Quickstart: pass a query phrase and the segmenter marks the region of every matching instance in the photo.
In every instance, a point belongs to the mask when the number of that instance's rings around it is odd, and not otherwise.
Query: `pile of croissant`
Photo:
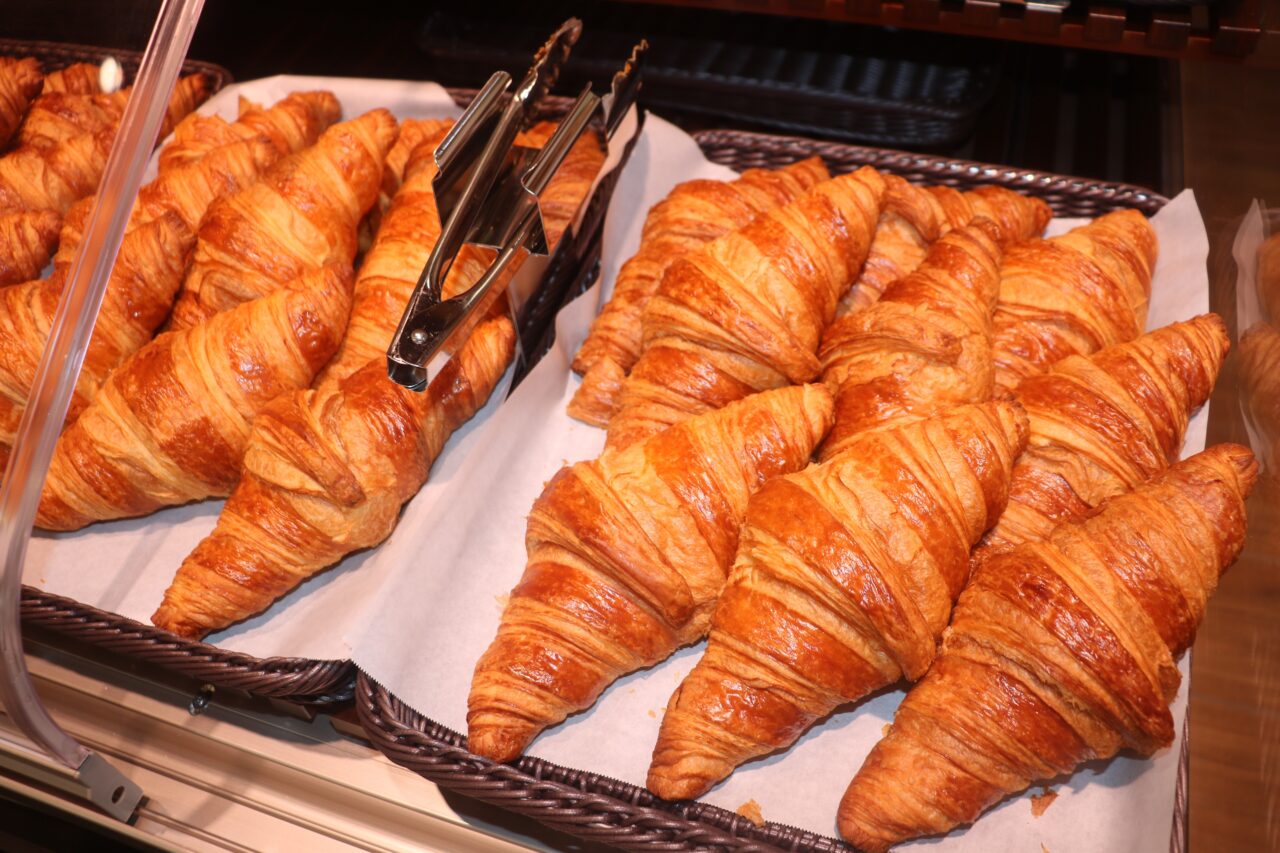
[[[402,504],[420,489],[448,437],[484,404],[512,360],[516,334],[505,304],[493,304],[424,393],[409,392],[386,377],[385,351],[441,229],[432,189],[436,151],[451,121],[396,119],[383,108],[343,121],[339,101],[328,91],[294,92],[269,108],[241,99],[236,120],[189,112],[205,95],[181,80],[171,105],[172,138],[159,153],[157,177],[142,188],[135,203],[39,503],[36,524],[46,530],[65,531],[209,498],[226,498],[215,528],[183,562],[152,619],[157,626],[196,639],[257,613],[309,577],[357,550],[376,545],[392,533]],[[66,153],[73,145],[109,146],[126,97],[65,91],[69,77],[87,87],[98,78],[96,69],[82,65],[41,79],[35,62],[0,60],[0,105],[18,140],[0,162],[0,228],[26,229],[28,217],[49,213],[52,233],[31,242],[35,255],[0,261],[0,272],[22,271],[0,289],[0,455],[10,451],[102,167]],[[553,247],[567,229],[605,159],[598,136],[580,138],[540,199],[548,238]],[[444,287],[446,298],[477,281],[489,258],[469,247],[454,262]],[[555,128],[544,122],[523,133],[519,144],[540,148]],[[40,187],[60,194],[42,200],[31,194]],[[56,247],[50,275],[37,276]],[[17,251],[21,244],[4,239],[0,251]]]
[[[498,762],[516,758],[541,731],[590,706],[612,682],[704,639],[706,651],[669,700],[652,757],[647,787],[665,799],[697,798],[750,759],[785,750],[820,719],[888,685],[913,683],[887,732],[854,776],[838,811],[839,832],[861,850],[875,851],[966,824],[1010,794],[1126,748],[1147,756],[1173,742],[1177,657],[1189,647],[1219,576],[1242,549],[1246,498],[1258,469],[1248,448],[1222,444],[1178,463],[1190,414],[1207,401],[1229,344],[1222,320],[1211,313],[1143,334],[1157,248],[1154,230],[1137,211],[1112,212],[1056,238],[1041,237],[1051,213],[1045,203],[1002,188],[920,187],[868,167],[833,179],[818,160],[774,171],[750,170],[733,182],[696,181],[680,185],[648,214],[639,250],[626,264],[573,365],[583,375],[569,413],[609,431],[600,457],[565,467],[551,478],[527,518],[527,565],[503,612],[497,635],[474,669],[467,714],[470,750]]]

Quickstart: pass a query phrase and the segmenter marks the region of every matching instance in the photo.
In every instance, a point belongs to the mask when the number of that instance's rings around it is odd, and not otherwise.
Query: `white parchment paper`
[[[456,491],[426,514],[410,507],[413,533],[401,528],[379,556],[406,565],[373,608],[377,615],[351,636],[353,658],[364,670],[426,716],[465,732],[466,698],[474,664],[494,636],[505,597],[521,576],[525,559],[523,536],[526,514],[546,482],[562,465],[599,454],[604,433],[568,418],[564,408],[579,383],[569,370],[569,361],[602,299],[594,289],[560,312],[556,347],[534,370],[487,426],[482,450],[460,463]],[[1026,794],[1002,804],[968,830],[914,845],[952,851],[1084,851],[1167,851],[1169,841],[1177,762],[1176,746],[1147,761],[1123,757],[1083,770],[1053,786],[1059,796],[1041,817],[1033,818]],[[746,765],[704,798],[730,810],[754,798],[767,819],[832,836],[837,803],[852,776],[890,719],[903,693],[891,690],[832,717],[786,752]],[[616,682],[593,708],[538,737],[529,752],[552,761],[642,785],[665,703],[702,651],[700,646],[682,650],[666,662]],[[652,119],[613,201],[605,245],[606,283],[634,247],[642,214],[675,179],[713,174],[680,132]],[[1153,218],[1160,244],[1148,329],[1208,311],[1207,237],[1193,196],[1188,190]],[[1205,446],[1206,413],[1194,417],[1183,453],[1194,453]],[[1187,659],[1182,660],[1184,683],[1172,710],[1180,728],[1186,712]],[[1054,220],[1049,233],[1065,231],[1083,220]]]

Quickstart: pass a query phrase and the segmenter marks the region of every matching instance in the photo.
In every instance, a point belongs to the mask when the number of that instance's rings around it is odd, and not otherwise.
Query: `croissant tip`
[[[531,741],[535,733],[527,726],[508,726],[486,725],[471,727],[468,732],[468,749],[474,754],[497,763],[507,763],[519,757]]]
[[[841,837],[862,853],[884,853],[890,848],[891,843],[881,838],[872,835],[866,832],[856,818],[847,814],[844,804],[842,804],[837,821],[838,831]]]
[[[154,626],[188,640],[199,641],[208,633],[208,628],[198,624],[183,616],[182,609],[169,604],[166,600],[151,616],[150,620]]]
[[[646,781],[646,786],[649,791],[660,798],[669,801],[691,800],[703,795],[714,786],[714,781],[698,776],[681,773],[674,767],[655,763],[650,769]]]

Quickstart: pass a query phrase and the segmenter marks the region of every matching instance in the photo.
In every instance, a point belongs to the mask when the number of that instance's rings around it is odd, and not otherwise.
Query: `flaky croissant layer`
[[[1248,448],[1225,443],[1185,460],[1131,492],[1111,499],[1092,518],[1058,527],[1046,540],[1026,543],[981,565],[959,599],[938,660],[900,705],[887,736],[876,745],[845,793],[839,812],[840,833],[859,849],[877,853],[905,839],[945,832],[972,821],[1003,797],[1073,770],[1087,760],[1112,757],[1123,746],[1147,755],[1172,743],[1175,729],[1169,707],[1180,681],[1173,656],[1189,646],[1220,575],[1239,555],[1246,529],[1245,500],[1257,475],[1257,464]]]
[[[750,501],[733,570],[717,605],[706,653],[672,696],[663,720],[648,777],[649,790],[669,800],[697,797],[746,760],[789,746],[819,718],[903,677],[918,679],[929,666],[952,605],[966,578],[969,550],[1004,507],[1012,465],[1026,442],[1027,418],[1016,403],[1004,401],[953,408],[932,418],[862,433],[830,461],[768,482]]]

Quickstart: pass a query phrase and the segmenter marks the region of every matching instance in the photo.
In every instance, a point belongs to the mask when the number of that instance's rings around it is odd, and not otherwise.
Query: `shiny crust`
[[[50,260],[57,241],[62,219],[57,212],[50,210],[23,210],[0,214],[0,287],[34,279]]]
[[[822,332],[833,317],[837,301],[864,261],[882,200],[885,180],[872,168],[823,182],[792,204],[765,213],[750,224],[676,260],[666,271],[661,285],[642,315],[644,353],[624,383],[619,408],[609,425],[608,446],[616,448],[634,444],[690,416],[715,409],[758,391],[816,379],[821,369],[816,353]]]
[[[929,250],[928,256],[916,270],[892,284],[879,300],[865,309],[839,319],[825,331],[820,352],[824,381],[837,389],[836,420],[821,449],[821,458],[829,459],[846,447],[860,431],[898,419],[927,416],[949,406],[990,400],[994,386],[991,352],[992,315],[999,287],[999,230],[991,220],[983,218],[941,237]]]
[[[194,639],[259,612],[302,581],[354,551],[379,545],[394,529],[401,505],[418,491],[448,437],[483,405],[513,356],[515,335],[509,318],[499,317],[480,326],[424,393],[411,392],[387,379],[382,360],[320,390],[301,390],[278,398],[257,417],[245,452],[243,474],[220,514],[216,528],[184,561],[152,620],[157,626]]]
[[[1058,524],[1081,518],[1108,497],[1130,490],[1178,459],[1191,413],[1207,401],[1229,346],[1225,325],[1218,315],[1207,314],[1151,332],[1129,343],[1107,348],[1087,358],[1074,356],[1056,364],[1049,373],[1029,378],[1019,386],[1016,396],[1030,414],[1031,432],[1028,448],[1015,469],[1009,506],[975,553],[976,561],[1025,541],[1043,538]]]
[[[664,716],[648,777],[648,789],[667,799],[696,798],[746,760],[789,746],[816,721],[841,706],[902,678],[919,679],[930,664],[954,600],[966,580],[969,549],[1005,506],[1011,469],[1027,438],[1026,416],[1015,403],[1002,401],[954,408],[936,417],[863,433],[833,460],[766,483],[750,501],[735,564],[716,608],[706,652],[673,695]]]
[[[888,734],[873,750],[845,793],[839,812],[839,832],[859,849],[875,853],[906,839],[945,832],[972,821],[1004,796],[1073,770],[1087,760],[1109,758],[1124,746],[1146,755],[1173,742],[1174,723],[1168,708],[1180,681],[1173,657],[1189,645],[1220,574],[1233,562],[1243,545],[1246,523],[1244,501],[1257,474],[1257,464],[1247,447],[1219,445],[1180,463],[1130,493],[1110,499],[1092,518],[1058,527],[1048,540],[1026,543],[983,564],[959,599],[938,660],[901,704]]]
[[[76,422],[65,430],[56,447],[37,515],[38,526],[59,530],[77,529],[95,521],[144,515],[162,507],[228,494],[236,483],[252,420],[276,396],[307,387],[338,346],[350,311],[351,269],[334,264],[308,274],[296,286],[244,304],[192,328],[163,334],[138,351],[114,372]]]
[[[592,324],[586,339],[574,359],[573,369],[585,378],[572,400],[570,415],[603,428],[617,405],[617,383],[609,378],[629,372],[642,352],[641,316],[645,307],[658,288],[666,269],[677,259],[715,239],[743,227],[763,213],[793,201],[830,176],[820,158],[814,157],[778,170],[750,169],[733,181],[692,180],[678,185],[646,215],[639,251],[620,268],[611,297]]]
[[[33,58],[14,59],[0,56],[0,149],[6,146],[22,121],[34,98],[40,93],[44,78],[38,61]]]
[[[679,647],[703,637],[737,545],[738,532],[750,495],[769,478],[801,469],[830,424],[832,399],[824,386],[792,386],[748,397],[721,410],[694,418],[622,451],[606,450],[598,459],[565,467],[551,479],[528,515],[527,566],[506,607],[495,640],[477,664],[468,703],[469,749],[502,762],[518,755],[539,731],[590,705],[619,676],[662,660]]]
[[[1024,241],[1041,235],[1053,213],[1045,202],[999,187],[986,187],[963,193],[947,187],[918,187],[897,176],[886,175],[885,202],[866,261],[854,284],[842,297],[836,314],[841,318],[875,303],[891,284],[914,271],[925,259],[931,244],[952,230],[966,226],[979,217],[986,217],[998,228],[1000,244]]]
[[[1144,327],[1157,249],[1155,233],[1144,217],[1134,210],[1111,212],[1056,238],[1030,241],[1010,248],[1003,259],[1000,298],[995,317],[995,354],[997,386],[1011,392],[1023,379],[1041,372],[1069,355],[1085,355],[1137,337]]]
[[[278,162],[256,184],[212,204],[201,227],[193,264],[174,309],[169,329],[186,329],[220,312],[283,288],[310,270],[329,263],[349,266],[354,258],[356,226],[377,197],[385,155],[395,140],[396,120],[382,108],[324,130],[316,144]]]

